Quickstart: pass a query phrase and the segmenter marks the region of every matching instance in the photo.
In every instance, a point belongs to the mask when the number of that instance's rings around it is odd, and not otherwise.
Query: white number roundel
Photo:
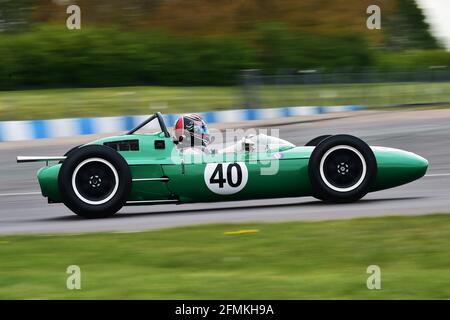
[[[244,188],[248,180],[248,170],[244,162],[238,162],[236,163],[210,163],[206,165],[204,173],[204,179],[205,183],[210,190],[215,193],[218,194],[228,195],[237,193]]]

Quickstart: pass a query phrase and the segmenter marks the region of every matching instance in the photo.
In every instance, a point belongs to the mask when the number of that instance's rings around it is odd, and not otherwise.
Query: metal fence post
[[[261,79],[260,70],[254,69],[250,69],[241,71],[242,83],[242,92],[243,106],[246,108],[254,108],[260,105],[259,87],[261,84]]]

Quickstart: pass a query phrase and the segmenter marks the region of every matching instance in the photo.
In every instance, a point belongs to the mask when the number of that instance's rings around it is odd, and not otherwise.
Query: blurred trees
[[[74,32],[68,32],[66,29],[46,26],[31,33],[14,34],[6,34],[0,37],[0,89],[28,86],[44,87],[79,86],[114,86],[138,84],[167,85],[227,85],[235,83],[239,70],[253,66],[252,50],[241,40],[224,36],[219,38],[211,37],[186,37],[170,34],[164,31],[130,32],[121,32],[112,28],[87,28]]]
[[[280,23],[266,23],[258,26],[254,33],[254,40],[259,67],[267,72],[273,73],[281,69],[323,69],[325,70],[352,69],[356,71],[360,69],[373,64],[373,53],[368,44],[366,37],[357,33],[330,33],[326,34],[316,33],[308,33],[295,31]]]
[[[76,32],[67,32],[65,28],[49,27],[42,27],[37,32],[0,36],[0,88],[12,88],[16,86],[106,86],[142,84],[165,85],[228,85],[238,83],[239,71],[243,69],[258,68],[270,73],[289,68],[322,68],[330,70],[343,67],[357,69],[371,63],[371,53],[367,46],[363,37],[356,35],[324,35],[293,32],[282,24],[262,24],[247,38],[231,37],[227,35],[203,36],[183,36],[159,30],[147,31],[120,32],[113,28],[86,28]]]
[[[22,31],[27,29],[31,23],[31,17],[32,13],[35,8],[33,0],[0,0],[0,32],[13,31]]]
[[[66,17],[65,10],[66,3],[75,3],[82,8],[83,22],[84,26],[118,26],[121,30],[155,28],[161,28],[178,33],[201,34],[205,35],[229,34],[233,35],[245,33],[262,23],[281,22],[298,32],[333,34],[344,33],[359,34],[368,38],[371,42],[386,48],[398,50],[424,48],[437,48],[437,42],[430,33],[428,25],[421,10],[413,0],[243,0],[98,0],[94,1],[84,0],[39,0],[35,10],[34,21],[42,23],[63,23]],[[382,30],[376,32],[366,29],[366,10],[369,5],[379,5],[382,11]]]
[[[0,89],[31,86],[105,86],[145,84],[162,85],[228,85],[236,83],[240,70],[257,68],[266,73],[276,73],[282,70],[312,69],[357,71],[369,67],[414,68],[417,63],[424,66],[446,63],[449,54],[439,51],[428,54],[416,53],[402,57],[390,51],[437,48],[439,44],[432,36],[422,13],[413,0],[333,0],[127,0],[76,0],[0,0]],[[82,11],[82,30],[70,31],[65,28],[67,5],[72,3],[79,5]],[[382,31],[371,31],[366,28],[366,7],[377,3],[382,9]]]
[[[70,4],[76,4],[82,9],[83,25],[109,26],[113,25],[125,29],[135,28],[144,25],[150,18],[151,13],[162,4],[166,0],[94,0],[39,0],[39,4],[34,11],[34,20],[40,23],[46,23],[63,25],[67,17],[65,8]]]
[[[439,42],[430,34],[430,27],[426,21],[423,13],[414,0],[396,0],[396,10],[393,10],[391,14],[385,17],[386,40],[385,45],[388,48],[393,50],[418,49],[436,49],[440,47]]]

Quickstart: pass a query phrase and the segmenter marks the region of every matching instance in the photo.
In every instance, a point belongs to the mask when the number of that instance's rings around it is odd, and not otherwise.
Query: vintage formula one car
[[[160,113],[156,113],[127,134],[100,139],[71,149],[64,156],[52,157],[17,157],[17,162],[45,161],[47,166],[39,170],[37,175],[43,196],[48,198],[49,203],[63,203],[76,214],[86,218],[101,218],[113,215],[125,205],[202,202],[309,196],[328,202],[352,202],[360,199],[370,192],[396,187],[420,178],[425,175],[428,165],[427,160],[415,154],[403,150],[381,147],[370,147],[358,138],[348,135],[321,136],[300,147],[278,138],[262,135],[246,136],[235,145],[216,152],[197,154],[183,152],[171,136]],[[159,122],[160,131],[152,134],[136,132],[154,120]],[[277,169],[267,174],[263,171],[268,168]],[[58,162],[50,167],[48,162]]]

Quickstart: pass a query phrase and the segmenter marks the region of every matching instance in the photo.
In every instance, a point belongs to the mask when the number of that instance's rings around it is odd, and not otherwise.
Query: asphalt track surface
[[[61,204],[48,205],[46,201],[40,194],[35,174],[41,163],[16,164],[15,159],[16,155],[61,155],[76,143],[72,140],[47,141],[43,140],[25,143],[0,143],[0,234],[45,233],[76,233],[100,231],[127,232],[208,223],[239,223],[289,221],[307,221],[341,219],[387,215],[417,215],[450,212],[450,110],[422,110],[420,111],[366,111],[353,113],[348,117],[303,123],[277,124],[281,137],[298,145],[302,145],[310,139],[323,134],[347,133],[360,137],[370,144],[403,149],[416,153],[428,159],[430,164],[427,175],[422,179],[404,186],[367,195],[362,201],[350,204],[325,204],[310,197],[233,202],[195,204],[142,206],[126,207],[112,218],[97,220],[84,220],[75,215]],[[93,138],[83,137],[85,142]]]

